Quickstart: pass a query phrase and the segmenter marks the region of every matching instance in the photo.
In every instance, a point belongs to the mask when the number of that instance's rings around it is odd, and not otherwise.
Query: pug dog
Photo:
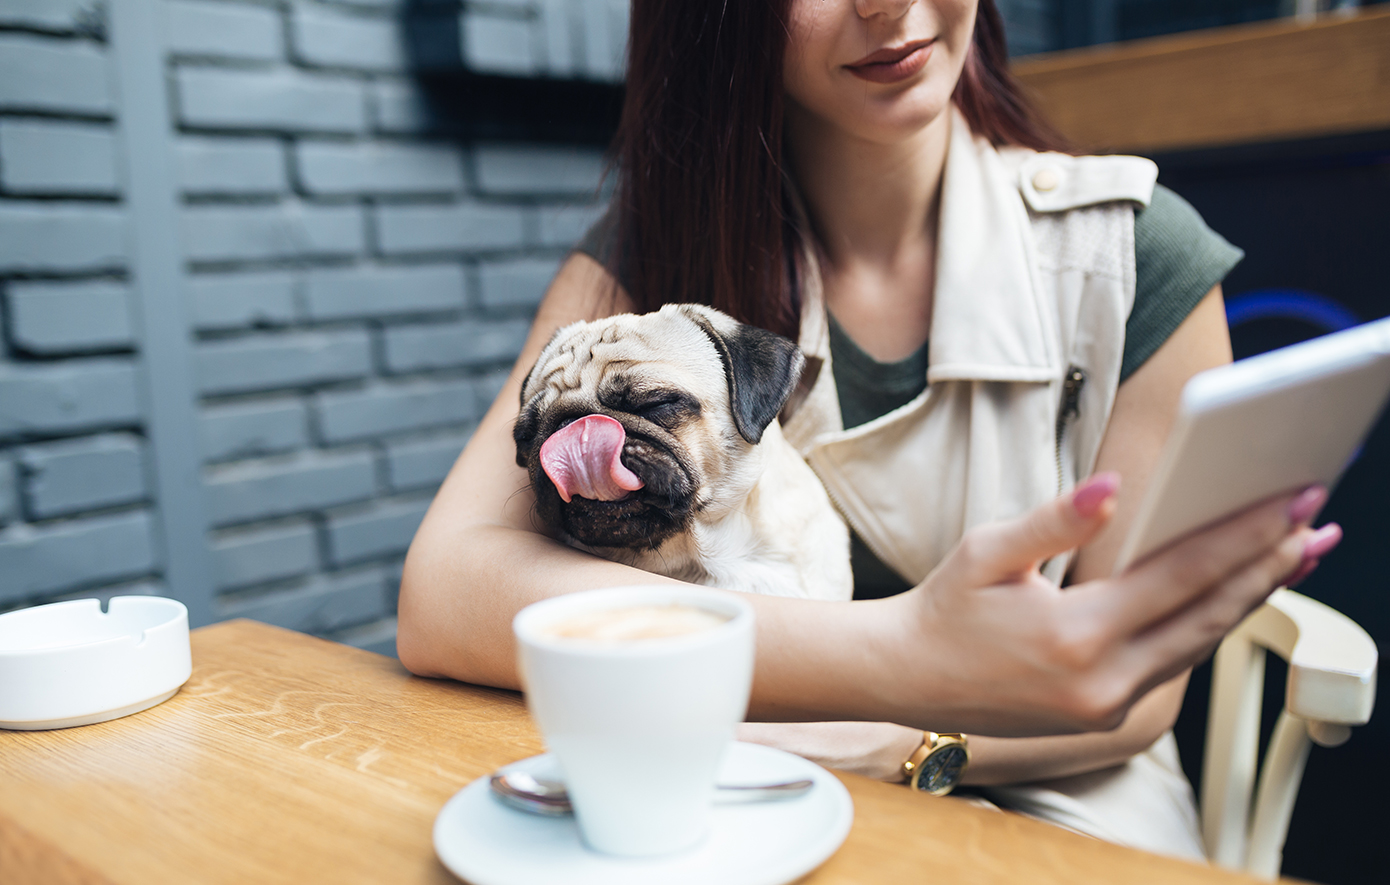
[[[540,522],[566,543],[604,558],[684,581],[746,592],[843,601],[852,597],[848,530],[812,470],[782,435],[777,416],[797,382],[805,361],[794,342],[700,305],[681,304],[643,315],[624,314],[563,327],[548,343],[522,385],[520,412],[514,429],[517,463],[528,471]]]

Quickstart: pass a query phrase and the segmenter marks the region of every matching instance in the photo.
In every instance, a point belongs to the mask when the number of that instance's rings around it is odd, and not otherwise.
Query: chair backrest
[[[1278,875],[1288,826],[1311,743],[1332,747],[1348,740],[1351,726],[1367,723],[1373,709],[1378,655],[1371,637],[1353,621],[1322,603],[1282,588],[1225,639],[1215,656],[1204,759],[1201,813],[1207,854],[1214,863],[1273,880]],[[1266,652],[1274,652],[1289,663],[1284,707],[1271,738],[1257,782],[1256,775]]]

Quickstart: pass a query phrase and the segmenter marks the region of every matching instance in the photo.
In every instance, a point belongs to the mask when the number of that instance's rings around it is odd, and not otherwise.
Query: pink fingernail
[[[1319,559],[1308,559],[1303,562],[1296,571],[1285,580],[1284,586],[1290,588],[1295,587],[1308,577],[1310,574],[1314,572],[1320,563]]]
[[[1321,508],[1327,499],[1327,491],[1322,485],[1315,485],[1306,489],[1291,502],[1288,508],[1287,513],[1290,522],[1296,524],[1303,524],[1309,522]]]
[[[1342,541],[1343,531],[1337,523],[1329,523],[1313,533],[1306,542],[1302,556],[1304,561],[1321,559],[1333,550]]]
[[[1114,496],[1120,485],[1120,475],[1113,470],[1093,475],[1078,485],[1073,492],[1072,499],[1073,506],[1079,515],[1088,519],[1097,515],[1104,503]]]

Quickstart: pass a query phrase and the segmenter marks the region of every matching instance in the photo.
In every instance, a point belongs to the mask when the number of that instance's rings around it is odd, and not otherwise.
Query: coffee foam
[[[669,638],[687,635],[719,627],[729,621],[729,617],[706,609],[688,605],[672,604],[662,605],[632,606],[580,613],[545,627],[542,632],[552,637],[606,643],[612,643]]]

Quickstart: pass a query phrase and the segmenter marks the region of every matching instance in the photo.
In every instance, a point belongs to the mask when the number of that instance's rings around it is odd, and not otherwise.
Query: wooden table
[[[173,699],[150,710],[112,722],[51,732],[0,732],[0,883],[87,883],[457,883],[434,855],[430,836],[435,815],[454,792],[498,766],[543,751],[519,694],[411,676],[393,659],[248,621],[235,621],[193,632],[193,677]],[[855,804],[855,824],[844,846],[805,883],[934,882],[1084,885],[1088,883],[1234,883],[1254,880],[1102,843],[1018,816],[912,794],[900,787],[843,774]]]

